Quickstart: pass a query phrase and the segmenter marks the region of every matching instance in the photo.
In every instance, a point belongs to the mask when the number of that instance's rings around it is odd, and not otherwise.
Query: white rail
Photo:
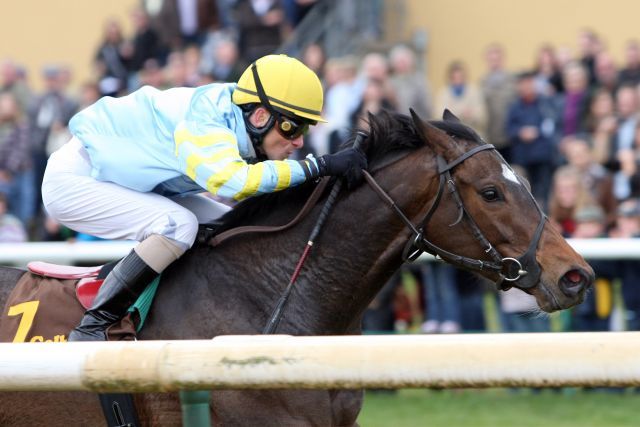
[[[230,336],[198,341],[166,341],[0,344],[0,391],[43,390],[82,390],[98,392],[130,392],[244,388],[357,388],[535,386],[640,386],[640,332],[616,333],[504,334],[366,336],[299,337],[283,336]]]
[[[78,242],[74,243],[58,242],[34,243],[15,244],[9,243],[0,244],[0,264],[26,265],[29,261],[38,260],[56,263],[85,263],[109,261],[125,256],[136,243],[135,242]],[[587,259],[640,259],[640,239],[604,239],[568,239],[569,243],[579,253]],[[426,261],[434,259],[429,255],[424,255],[420,258]]]

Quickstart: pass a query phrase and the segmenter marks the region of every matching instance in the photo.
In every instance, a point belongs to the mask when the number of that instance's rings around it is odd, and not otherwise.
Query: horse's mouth
[[[533,293],[540,308],[545,312],[550,313],[572,307],[583,302],[584,298],[584,292],[572,297],[568,297],[560,291],[557,285],[549,285],[545,280],[540,280],[534,288],[535,289]],[[556,289],[556,293],[551,289]]]

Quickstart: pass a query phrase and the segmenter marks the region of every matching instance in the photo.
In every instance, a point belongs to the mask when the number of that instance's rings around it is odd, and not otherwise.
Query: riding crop
[[[273,334],[277,328],[282,316],[283,309],[288,300],[294,284],[298,277],[302,267],[324,223],[330,212],[341,189],[343,181],[338,179],[334,184],[311,233],[306,246],[297,264],[289,282],[270,318],[263,330],[263,334]],[[357,131],[353,147],[358,149],[362,142],[368,135],[361,131]]]

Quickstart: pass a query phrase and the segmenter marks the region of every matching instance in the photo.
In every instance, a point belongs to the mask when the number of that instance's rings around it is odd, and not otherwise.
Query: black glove
[[[345,178],[348,189],[354,188],[360,184],[363,178],[362,170],[367,168],[368,164],[365,154],[359,149],[353,148],[348,148],[333,154],[324,155],[318,158],[319,171],[321,176],[341,176]]]

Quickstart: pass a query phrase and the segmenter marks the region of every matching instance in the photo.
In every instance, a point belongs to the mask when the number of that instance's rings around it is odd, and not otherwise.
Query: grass
[[[602,390],[588,392],[574,389],[551,390],[546,389],[536,394],[527,389],[516,391],[504,389],[490,389],[486,390],[401,390],[394,394],[381,392],[366,392],[364,406],[358,421],[361,427],[566,427],[620,427],[640,425],[638,417],[638,408],[640,404],[640,394],[628,389],[616,393]]]

